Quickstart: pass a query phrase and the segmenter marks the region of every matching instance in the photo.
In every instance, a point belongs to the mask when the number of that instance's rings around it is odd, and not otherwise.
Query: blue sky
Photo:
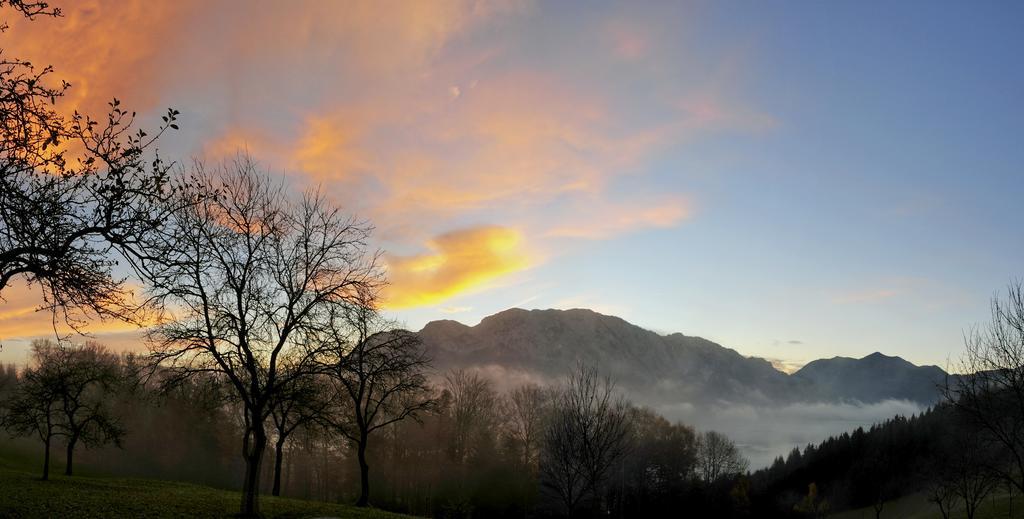
[[[1018,57],[1024,48],[1024,8],[1011,2],[813,2],[579,3],[456,2],[388,5],[377,3],[229,4],[114,2],[95,1],[66,6],[66,18],[15,25],[1,39],[10,53],[53,65],[74,84],[66,106],[94,111],[115,94],[150,119],[171,105],[182,111],[182,130],[164,140],[164,154],[218,161],[243,147],[273,171],[286,172],[297,188],[320,183],[345,207],[373,219],[392,274],[389,311],[415,329],[431,319],[450,318],[469,323],[506,308],[588,307],[658,331],[702,335],[745,353],[792,363],[836,355],[860,357],[877,350],[940,366],[960,352],[962,330],[985,319],[989,297],[1024,272],[1019,203],[1024,193],[1024,151],[1021,146],[1024,76]],[[32,305],[32,294],[14,294],[0,318],[0,336],[15,345],[33,335],[22,310]],[[125,332],[112,324],[97,333]]]

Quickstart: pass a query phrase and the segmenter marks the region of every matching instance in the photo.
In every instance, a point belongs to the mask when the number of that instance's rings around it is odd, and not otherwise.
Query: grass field
[[[881,515],[881,519],[943,519],[937,507],[932,503],[928,502],[923,494],[914,494],[885,504]],[[974,519],[1011,519],[1010,511],[1012,506],[1012,519],[1024,519],[1024,498],[1016,493],[1012,497],[1007,494],[1003,494],[988,497],[976,515]],[[875,519],[874,509],[867,508],[830,515],[829,519]],[[951,517],[955,519],[962,519],[966,517],[961,505],[961,509],[955,509]]]
[[[240,502],[240,493],[185,483],[143,479],[51,476],[51,481],[41,481],[38,474],[0,466],[0,517],[11,518],[57,517],[61,518],[136,517],[154,518],[177,517],[227,517],[236,513]],[[371,509],[359,509],[352,506],[274,497],[261,497],[261,510],[266,517],[288,518],[329,517],[377,519],[396,519],[409,517]]]

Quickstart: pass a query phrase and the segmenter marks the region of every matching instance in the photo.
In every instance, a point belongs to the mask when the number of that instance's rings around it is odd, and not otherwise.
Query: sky
[[[59,108],[100,114],[113,96],[138,112],[140,124],[151,128],[168,107],[179,109],[181,130],[161,138],[160,153],[187,166],[195,159],[218,164],[244,150],[299,189],[319,186],[346,210],[372,221],[390,274],[386,311],[414,330],[437,318],[472,323],[506,308],[592,308],[659,332],[704,336],[747,355],[765,357],[789,369],[816,358],[885,352],[921,364],[945,365],[960,354],[964,330],[987,319],[989,299],[1024,272],[1020,206],[1024,193],[1024,70],[1018,63],[1024,44],[1024,5],[1008,2],[556,2],[476,1],[424,2],[172,2],[83,0],[63,3],[64,17],[26,22],[4,12],[12,27],[0,37],[5,54],[55,66],[54,76],[73,84]],[[23,359],[29,337],[53,333],[49,315],[33,311],[39,295],[20,286],[5,291],[0,306],[0,362]],[[143,349],[129,326],[111,322],[92,325],[97,339]]]

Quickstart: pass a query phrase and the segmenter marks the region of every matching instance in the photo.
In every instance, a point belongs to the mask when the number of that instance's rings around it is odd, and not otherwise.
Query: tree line
[[[474,372],[454,371],[416,385],[418,399],[405,392],[403,402],[383,400],[391,409],[378,409],[380,400],[367,397],[359,407],[353,394],[388,391],[376,378],[322,371],[276,402],[263,455],[274,458],[273,467],[261,467],[254,490],[321,500],[353,500],[399,511],[442,517],[497,516],[586,516],[667,509],[677,493],[698,494],[730,483],[746,470],[746,464],[735,445],[719,432],[698,433],[686,425],[672,424],[649,409],[635,407],[615,393],[613,383],[593,368],[580,366],[559,388],[527,384],[500,395],[491,381]],[[75,454],[85,455],[91,468],[107,472],[193,480],[221,486],[245,488],[248,469],[234,451],[249,433],[244,408],[223,376],[206,373],[179,382],[177,371],[151,368],[146,357],[113,354],[99,344],[59,345],[51,341],[36,341],[29,367],[0,369],[0,396],[3,426],[15,436],[23,436],[21,451],[34,452],[28,440],[42,445],[42,478],[49,476],[51,447],[64,446],[65,474],[72,475]],[[380,347],[392,337],[381,337],[375,346]],[[405,337],[401,346],[416,343]]]

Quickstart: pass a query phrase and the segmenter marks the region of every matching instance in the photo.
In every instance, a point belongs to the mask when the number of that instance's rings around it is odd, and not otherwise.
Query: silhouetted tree
[[[955,508],[959,497],[956,492],[952,483],[945,478],[938,477],[934,477],[929,480],[926,489],[926,499],[934,504],[938,507],[943,519],[949,519],[951,514]]]
[[[38,356],[34,353],[42,347],[42,343],[34,343],[33,348],[33,364],[24,370],[18,387],[10,401],[6,403],[7,415],[4,424],[5,428],[14,435],[36,435],[44,446],[44,454],[42,480],[48,480],[52,441],[59,431],[58,427],[60,394],[59,395],[60,373],[55,363],[43,362],[45,352]]]
[[[644,507],[637,511],[650,514],[657,507],[659,512],[673,508],[669,502],[673,496],[684,492],[692,477],[696,464],[696,434],[692,428],[679,423],[673,424],[648,408],[631,408],[629,419],[633,432],[632,448],[629,456],[625,461],[624,485],[636,494],[636,507]]]
[[[580,365],[556,398],[543,442],[541,468],[542,484],[557,497],[565,513],[571,517],[577,514],[586,503],[596,506],[609,471],[626,453],[630,432],[628,405],[623,399],[615,396],[614,385],[609,378],[600,376],[595,368]]]
[[[981,442],[981,435],[970,425],[954,421],[941,441],[934,477],[942,482],[946,488],[962,501],[967,519],[974,519],[978,509],[982,502],[997,486],[1002,481],[992,467],[1003,461],[999,459],[999,451],[993,451]]]
[[[62,347],[50,344],[49,348],[60,359],[62,376],[59,388],[61,413],[60,426],[66,441],[66,456],[65,475],[72,475],[74,450],[80,441],[89,448],[112,442],[119,446],[125,430],[114,410],[113,401],[119,385],[131,383],[127,373],[122,372],[118,358],[96,343],[88,343],[79,347]]]
[[[166,319],[152,332],[154,360],[182,378],[213,372],[223,376],[242,406],[244,432],[242,452],[245,463],[241,514],[257,515],[260,468],[268,441],[266,424],[276,400],[296,379],[313,373],[317,344],[309,338],[325,331],[329,309],[355,299],[358,290],[381,283],[382,275],[376,263],[376,255],[367,253],[366,241],[372,229],[365,223],[345,215],[317,192],[307,192],[297,199],[257,169],[251,157],[241,155],[228,167],[210,171],[197,164],[195,175],[200,185],[217,193],[172,215],[159,239],[148,244],[158,261],[150,265],[146,274],[155,303],[170,309],[174,319]]]
[[[483,378],[478,373],[459,369],[447,373],[444,378],[444,387],[450,398],[449,411],[453,422],[450,442],[450,455],[457,464],[464,465],[483,451],[493,449],[494,431],[498,421],[497,410],[498,396],[490,380]]]
[[[430,408],[434,402],[424,374],[430,363],[417,335],[400,329],[382,317],[375,307],[377,298],[374,289],[368,288],[360,291],[357,304],[335,308],[323,361],[332,396],[340,407],[339,411],[329,416],[330,424],[356,447],[360,473],[360,493],[355,505],[363,507],[368,505],[370,488],[367,449],[372,433],[408,418],[417,418],[418,414]]]
[[[82,346],[60,346],[48,341],[36,341],[33,345],[31,366],[25,370],[21,383],[11,402],[7,405],[9,413],[4,425],[13,433],[23,435],[36,434],[44,444],[43,479],[48,479],[51,444],[54,437],[61,436],[66,440],[67,452],[65,474],[72,475],[74,449],[80,441],[88,446],[96,446],[111,442],[118,443],[125,432],[111,406],[111,393],[119,378],[117,359],[95,343]]]
[[[549,412],[553,395],[552,392],[535,384],[525,384],[514,389],[501,400],[501,412],[505,430],[508,438],[524,467],[531,469],[536,469],[539,452],[539,444]]]
[[[749,463],[742,455],[734,443],[726,435],[713,431],[708,431],[698,435],[697,446],[697,464],[698,474],[705,483],[712,483],[722,477],[731,477],[746,471]]]
[[[1024,285],[1017,282],[1009,284],[1005,299],[994,297],[991,303],[991,320],[985,327],[972,329],[965,337],[965,354],[956,370],[966,374],[955,378],[944,389],[948,401],[982,432],[980,440],[988,444],[990,449],[998,449],[1002,452],[1001,463],[991,463],[988,468],[1024,493]]]
[[[275,451],[272,495],[280,497],[282,468],[285,445],[291,435],[299,428],[324,419],[328,404],[328,397],[325,393],[324,384],[313,375],[292,377],[287,373],[288,367],[282,370],[282,377],[290,381],[283,385],[271,404],[270,417],[275,430]]]
[[[114,252],[136,267],[149,254],[139,246],[144,237],[155,231],[174,206],[163,202],[178,188],[171,178],[168,164],[146,152],[167,129],[176,129],[177,110],[169,110],[153,136],[133,128],[135,113],[124,110],[115,98],[106,117],[96,120],[76,112],[71,118],[60,114],[53,108],[70,85],[51,86],[52,67],[37,68],[25,61],[0,55],[0,293],[18,278],[41,288],[46,307],[74,327],[80,321],[69,312],[81,309],[99,316],[136,320],[138,307],[122,280],[113,274]],[[10,6],[30,19],[39,16],[60,16],[59,10],[50,8],[45,2],[1,1],[0,6]]]

